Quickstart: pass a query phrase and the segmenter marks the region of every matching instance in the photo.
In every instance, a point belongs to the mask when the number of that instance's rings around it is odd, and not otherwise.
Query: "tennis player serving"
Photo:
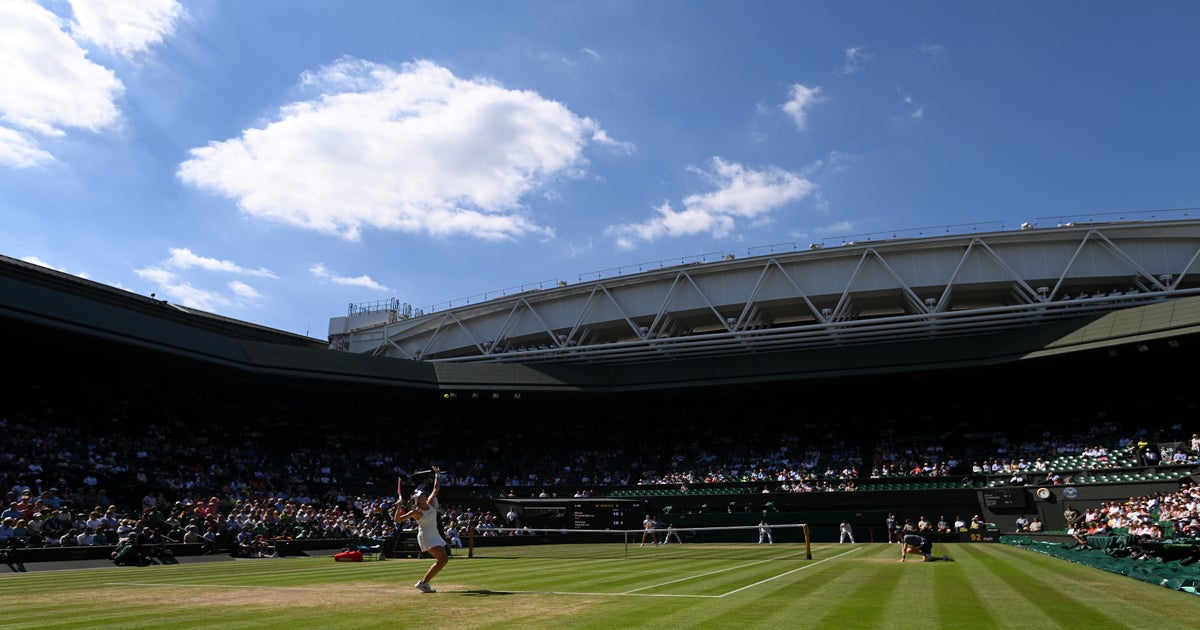
[[[440,471],[438,467],[432,465],[433,481],[432,488],[427,495],[419,489],[415,492],[412,499],[413,508],[402,514],[403,502],[398,502],[394,519],[397,524],[409,518],[414,518],[418,525],[417,541],[421,550],[433,556],[435,560],[420,582],[415,585],[417,589],[427,593],[437,592],[429,583],[448,562],[449,558],[445,541],[438,532],[437,523],[437,496],[440,486],[439,481]]]

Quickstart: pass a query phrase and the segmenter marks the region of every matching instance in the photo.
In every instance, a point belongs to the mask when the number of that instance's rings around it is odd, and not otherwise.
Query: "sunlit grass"
[[[516,559],[455,557],[434,583],[440,592],[425,595],[412,588],[430,562],[406,559],[340,564],[327,557],[249,560],[142,567],[115,567],[5,574],[0,579],[0,603],[5,604],[4,628],[368,628],[420,623],[459,628],[694,628],[722,624],[740,628],[1073,628],[1086,627],[1193,628],[1200,598],[1003,545],[940,544],[935,552],[949,554],[956,562],[900,562],[896,545],[813,545],[813,560],[805,560],[801,545],[747,546],[705,558],[641,554],[628,558],[545,557]]]

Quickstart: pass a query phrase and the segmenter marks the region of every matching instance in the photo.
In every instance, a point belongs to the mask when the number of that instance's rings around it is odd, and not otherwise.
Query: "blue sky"
[[[348,304],[394,298],[422,309],[498,290],[560,280],[574,283],[597,271],[716,252],[744,255],[761,246],[935,226],[977,223],[1014,229],[1021,223],[1065,215],[1200,207],[1200,2],[1032,2],[538,1],[464,2],[347,1],[0,0],[0,252],[124,289],[283,330],[324,338],[329,317],[345,314]]]

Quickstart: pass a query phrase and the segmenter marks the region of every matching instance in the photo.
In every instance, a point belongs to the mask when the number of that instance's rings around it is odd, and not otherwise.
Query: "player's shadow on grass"
[[[14,572],[19,573],[24,573],[26,570],[24,563],[17,558],[17,552],[14,550],[6,550],[0,550],[0,563],[2,563]]]
[[[473,590],[469,590],[459,591],[460,594],[471,596],[502,596],[513,595],[516,593],[504,591],[497,591],[482,589],[475,589]]]

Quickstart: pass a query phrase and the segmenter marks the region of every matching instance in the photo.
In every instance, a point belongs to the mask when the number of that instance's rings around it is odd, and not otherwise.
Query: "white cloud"
[[[247,269],[231,261],[199,256],[195,254],[188,248],[170,248],[171,257],[166,263],[172,267],[183,270],[198,268],[206,270],[271,278],[276,278],[274,273],[264,268],[254,269]]]
[[[864,46],[854,45],[844,49],[844,56],[843,65],[837,70],[836,74],[847,75],[857,73],[863,69],[865,62],[874,57]]]
[[[579,177],[588,164],[582,152],[589,143],[620,146],[605,135],[597,123],[533,92],[509,89],[485,79],[460,79],[446,69],[426,60],[407,64],[398,70],[363,60],[347,58],[302,77],[302,86],[321,92],[316,98],[283,106],[274,120],[231,139],[192,149],[190,158],[179,166],[178,175],[185,183],[232,198],[248,216],[357,240],[364,227],[441,236],[465,233],[483,239],[509,239],[531,234],[552,235],[552,231],[525,215],[522,198],[561,179]]]
[[[923,119],[924,111],[924,107],[915,101],[913,97],[897,87],[897,91],[900,96],[901,102],[908,111],[907,116],[908,120],[918,121]],[[899,117],[892,117],[898,121],[904,120]]]
[[[856,225],[851,221],[846,220],[815,228],[814,231],[821,234],[846,234],[852,232],[856,229]]]
[[[141,277],[161,287],[175,282],[177,277],[174,273],[161,267],[151,266],[135,269],[135,273]]]
[[[116,125],[119,120],[119,111],[115,101],[124,93],[124,86],[110,70],[87,59],[85,51],[65,33],[58,17],[30,0],[4,0],[0,5],[0,98],[0,163],[16,167],[26,167],[51,160],[49,153],[40,147],[34,135],[59,138],[65,134],[62,128],[75,128],[96,131]]]
[[[230,282],[226,285],[234,295],[240,298],[248,300],[258,300],[263,297],[258,291],[249,285],[243,282],[234,280]]]
[[[18,168],[27,168],[53,161],[53,156],[40,148],[34,140],[27,134],[21,133],[15,130],[0,126],[0,166],[6,165]]]
[[[44,267],[67,274],[66,270],[52,265],[35,256],[29,256],[19,259],[25,262]]]
[[[830,211],[830,203],[821,190],[818,190],[813,193],[810,203],[813,208],[819,212],[826,213]]]
[[[817,86],[807,86],[797,83],[789,87],[790,100],[780,107],[781,109],[792,118],[798,128],[803,131],[806,127],[808,109],[813,105],[822,101],[821,88]]]
[[[696,168],[691,169],[709,181],[716,189],[706,193],[689,195],[683,199],[683,208],[677,211],[668,201],[655,208],[655,216],[643,222],[610,226],[606,231],[623,250],[633,248],[639,242],[648,242],[667,237],[679,237],[708,233],[717,239],[730,235],[740,220],[760,224],[773,220],[771,213],[778,208],[805,198],[816,189],[815,184],[799,175],[776,167],[755,170],[714,156],[709,172]]]
[[[177,282],[171,284],[159,286],[159,292],[155,295],[160,299],[165,299],[187,307],[208,312],[218,312],[233,305],[234,301],[231,297],[216,291],[198,288],[187,282]]]
[[[152,295],[159,299],[165,299],[192,308],[205,311],[214,312],[233,304],[233,298],[219,292],[197,288],[189,282],[180,279],[176,273],[162,267],[150,266],[133,270],[137,275],[154,285],[155,291]]]
[[[609,147],[620,153],[627,154],[631,154],[635,152],[636,146],[630,142],[613,140],[603,129],[597,128],[591,136],[591,140],[598,145]]]
[[[360,276],[354,277],[339,276],[327,269],[325,265],[321,263],[317,263],[310,267],[310,273],[315,277],[322,280],[326,280],[338,285],[347,286],[361,287],[381,292],[392,291],[389,288],[377,282],[365,274]]]
[[[21,260],[28,263],[37,265],[63,273],[70,274],[83,279],[90,279],[90,276],[87,272],[73,273],[64,268],[57,267],[43,260],[36,256],[27,256],[20,259]],[[121,286],[114,282],[113,286]]]
[[[102,48],[125,57],[132,57],[163,41],[173,34],[178,23],[186,15],[182,5],[176,0],[69,0],[75,18],[70,29],[78,40],[90,42]]]
[[[852,154],[836,150],[832,150],[824,158],[814,161],[801,170],[801,175],[807,178],[812,178],[818,174],[829,173],[837,173],[843,171],[847,165],[857,161],[858,157]]]
[[[192,308],[214,312],[224,309],[237,309],[255,305],[263,299],[263,295],[255,288],[240,280],[227,281],[223,285],[211,278],[212,274],[248,276],[275,279],[275,274],[263,268],[255,269],[246,268],[231,261],[199,256],[187,248],[171,248],[169,258],[157,264],[145,266],[134,270],[137,275],[154,285],[156,296]],[[204,282],[210,283],[217,282],[212,288],[205,288]],[[205,275],[196,275],[197,270]]]
[[[600,60],[600,55],[596,51],[590,48],[581,48],[581,52],[594,60]]]
[[[923,41],[918,47],[918,52],[932,57],[936,57],[944,54],[945,50],[943,46],[937,44],[925,42]]]

